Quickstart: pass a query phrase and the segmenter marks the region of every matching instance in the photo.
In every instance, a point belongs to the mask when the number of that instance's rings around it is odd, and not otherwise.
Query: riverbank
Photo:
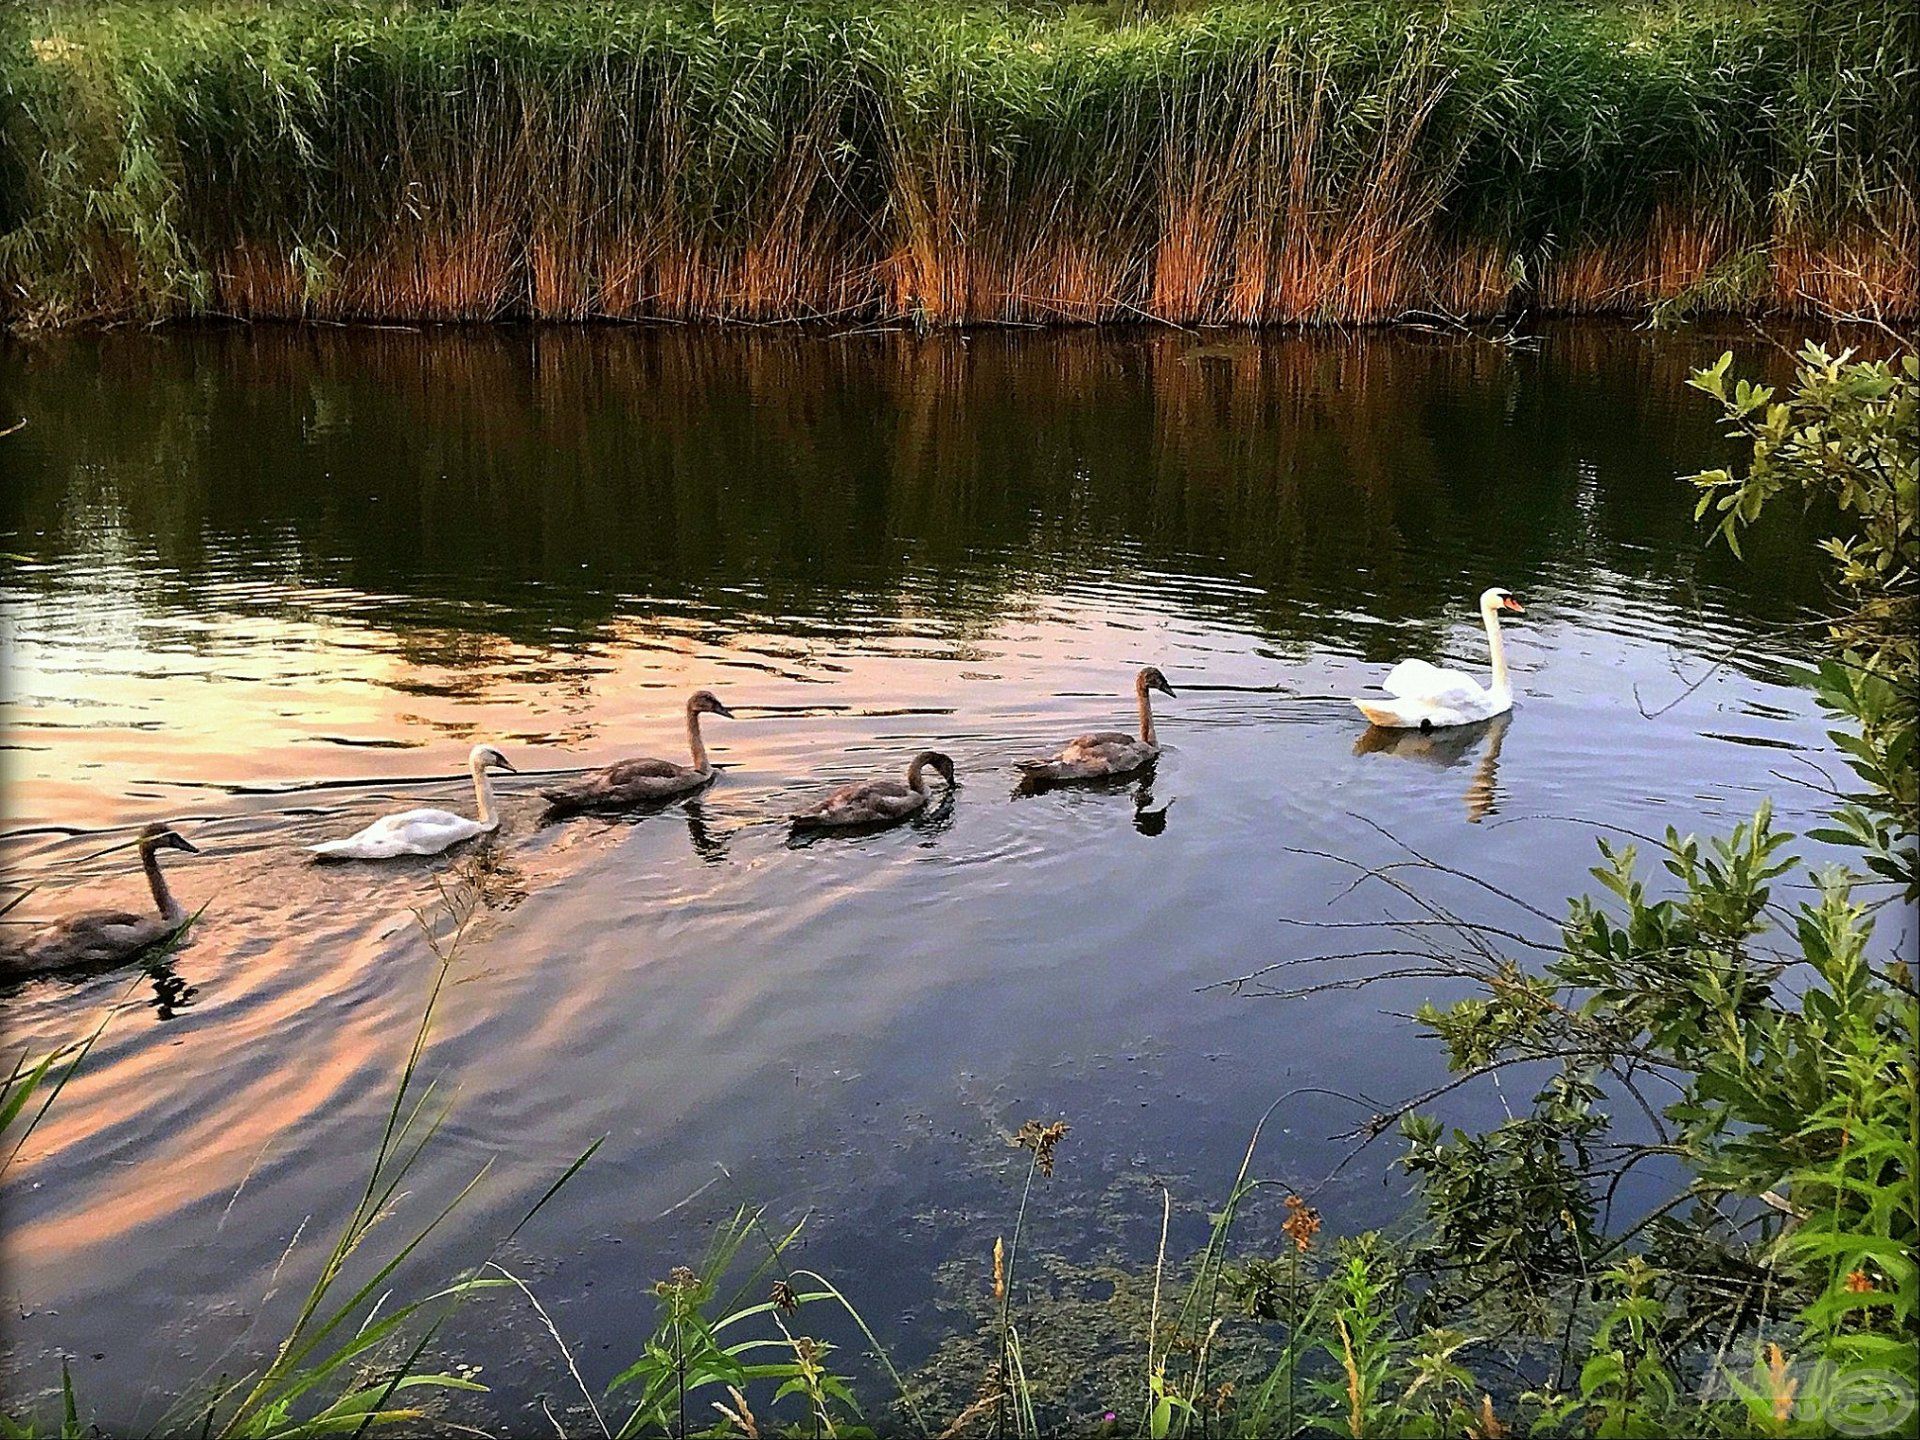
[[[1559,5],[1097,5],[1060,7],[525,4],[210,3],[53,5],[16,15],[0,45],[9,172],[0,191],[6,319],[18,326],[140,321],[204,314],[342,320],[842,318],[964,323],[1370,323],[1424,310],[1471,318],[1509,311],[1920,314],[1920,168],[1905,109],[1920,25],[1889,7]]]

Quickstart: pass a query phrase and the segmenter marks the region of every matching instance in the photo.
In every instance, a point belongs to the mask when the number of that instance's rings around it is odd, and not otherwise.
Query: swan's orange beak
[[[1508,610],[1518,613],[1524,613],[1523,606],[1510,595],[1502,598],[1501,606],[1502,610]]]

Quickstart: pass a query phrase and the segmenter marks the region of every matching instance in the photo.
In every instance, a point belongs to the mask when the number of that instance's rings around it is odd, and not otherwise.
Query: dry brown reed
[[[1180,325],[1383,322],[1416,310],[1470,319],[1516,309],[1635,313],[1666,303],[1727,312],[1920,314],[1920,263],[1910,145],[1875,123],[1910,66],[1865,22],[1837,38],[1784,15],[1731,9],[1691,18],[1611,6],[1576,13],[1524,3],[1394,20],[1377,8],[1203,5],[1172,13],[730,7],[468,4],[450,13],[396,3],[213,4],[50,8],[28,46],[0,50],[13,154],[31,157],[0,256],[10,319],[49,323],[206,313],[329,320],[846,319],[1045,324],[1148,320]],[[1786,92],[1819,67],[1801,120]]]

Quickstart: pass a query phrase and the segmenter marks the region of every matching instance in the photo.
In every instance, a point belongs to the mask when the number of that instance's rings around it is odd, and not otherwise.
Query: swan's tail
[[[347,840],[332,840],[318,843],[305,847],[308,852],[321,859],[350,857],[352,852],[349,848],[352,842]]]
[[[1027,778],[1037,780],[1060,779],[1066,772],[1062,764],[1056,760],[1040,759],[1029,759],[1016,762],[1016,768]]]
[[[1418,718],[1411,718],[1391,702],[1381,702],[1356,697],[1353,701],[1356,707],[1372,724],[1387,728],[1400,728],[1417,727],[1420,723]]]
[[[592,798],[584,787],[557,786],[542,789],[538,792],[548,803],[547,815],[551,816],[567,814],[586,808]]]

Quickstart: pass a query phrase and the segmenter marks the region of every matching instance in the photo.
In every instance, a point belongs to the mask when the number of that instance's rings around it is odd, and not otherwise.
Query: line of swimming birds
[[[164,823],[144,828],[136,842],[156,907],[154,915],[103,909],[72,913],[31,934],[19,948],[0,952],[0,974],[18,975],[125,961],[176,936],[192,917],[171,893],[158,862],[160,849],[199,850]],[[1523,609],[1508,590],[1496,587],[1483,592],[1479,603],[1491,650],[1491,683],[1485,687],[1468,675],[1412,658],[1393,667],[1380,684],[1387,698],[1357,697],[1353,702],[1372,724],[1385,728],[1430,730],[1478,723],[1508,711],[1513,702],[1498,614]],[[691,695],[685,708],[691,765],[651,757],[626,760],[541,791],[552,816],[624,809],[691,795],[716,778],[700,730],[701,715],[733,716],[709,689]],[[378,860],[435,855],[499,828],[490,772],[515,768],[492,744],[479,744],[470,752],[477,816],[424,807],[382,817],[352,835],[307,847],[318,859]],[[1125,777],[1143,770],[1160,755],[1149,693],[1176,694],[1158,667],[1147,666],[1134,679],[1141,734],[1107,731],[1077,735],[1052,757],[1018,762],[1024,782],[1046,784]],[[787,818],[803,830],[877,828],[907,820],[928,804],[927,769],[938,771],[950,789],[957,784],[953,761],[942,752],[927,750],[913,758],[904,781],[874,779],[847,784]]]

